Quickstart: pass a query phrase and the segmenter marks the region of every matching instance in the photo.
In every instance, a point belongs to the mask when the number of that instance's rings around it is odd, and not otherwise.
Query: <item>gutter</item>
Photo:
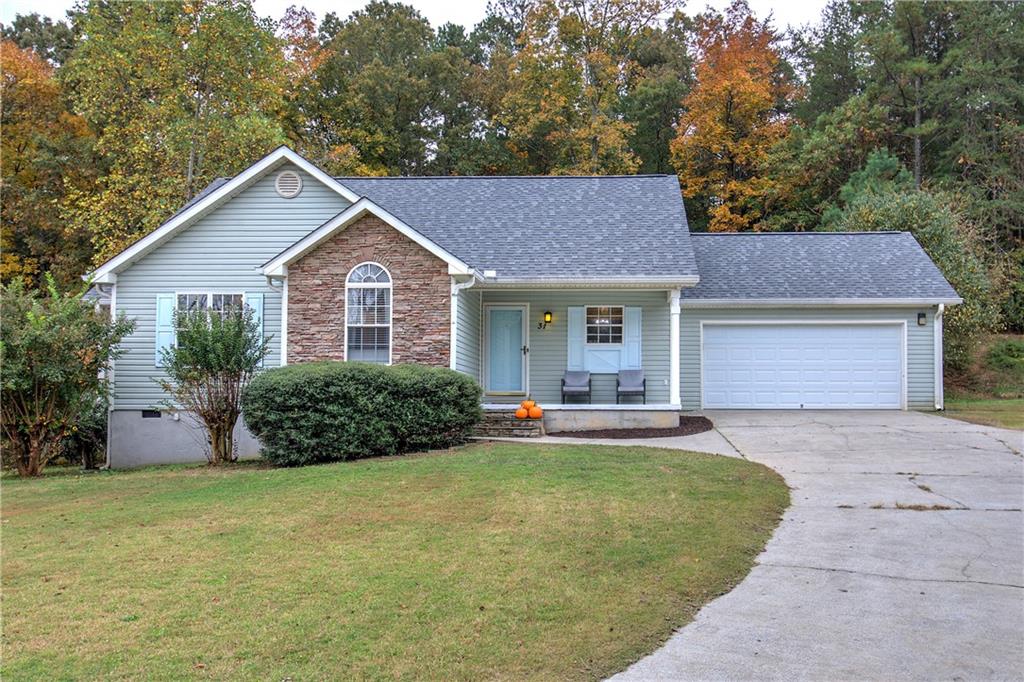
[[[489,274],[495,271],[484,271],[485,276],[481,282],[483,289],[517,288],[522,289],[567,289],[602,288],[606,289],[629,288],[662,290],[666,288],[674,289],[698,285],[699,276],[653,277],[637,277],[601,279],[539,277],[533,278],[502,278]]]
[[[875,307],[908,307],[946,305],[956,305],[962,303],[961,298],[939,299],[909,298],[767,298],[745,298],[741,299],[717,298],[684,298],[680,304],[685,308],[728,308],[757,307],[818,307],[822,306]]]

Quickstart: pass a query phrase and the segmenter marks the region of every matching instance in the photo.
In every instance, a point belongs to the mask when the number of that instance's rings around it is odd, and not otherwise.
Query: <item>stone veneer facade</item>
[[[392,362],[448,366],[450,357],[451,287],[446,263],[375,216],[367,215],[333,236],[288,268],[288,363],[326,359],[343,360],[345,339],[345,280],[352,268],[363,262],[376,262],[388,269],[392,279]]]

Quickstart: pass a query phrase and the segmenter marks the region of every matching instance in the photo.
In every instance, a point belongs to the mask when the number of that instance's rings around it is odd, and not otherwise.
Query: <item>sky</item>
[[[485,14],[487,0],[402,0],[417,8],[430,22],[434,27],[450,22],[462,25],[469,29],[481,20]],[[827,0],[748,0],[749,4],[757,17],[762,18],[771,13],[774,18],[773,25],[778,29],[784,29],[787,25],[798,26],[817,21]],[[366,4],[366,0],[253,0],[258,15],[280,19],[291,4],[304,5],[320,18],[332,10],[343,18]],[[67,10],[74,4],[74,0],[0,0],[0,22],[8,23],[18,14],[40,13],[55,19],[63,18]],[[689,14],[696,14],[708,7],[722,9],[728,5],[729,0],[688,0],[683,9]]]

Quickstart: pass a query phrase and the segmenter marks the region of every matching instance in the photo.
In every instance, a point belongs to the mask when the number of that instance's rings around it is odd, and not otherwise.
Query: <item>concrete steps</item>
[[[543,419],[516,419],[514,408],[507,410],[485,410],[483,418],[472,435],[480,437],[520,437],[524,438],[544,436]]]

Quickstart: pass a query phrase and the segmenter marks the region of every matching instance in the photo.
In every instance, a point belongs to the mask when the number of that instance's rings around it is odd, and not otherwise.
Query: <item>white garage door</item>
[[[903,326],[880,324],[781,324],[717,325],[706,323],[703,328],[703,404],[706,408],[792,409],[842,409],[901,408],[903,391]]]

